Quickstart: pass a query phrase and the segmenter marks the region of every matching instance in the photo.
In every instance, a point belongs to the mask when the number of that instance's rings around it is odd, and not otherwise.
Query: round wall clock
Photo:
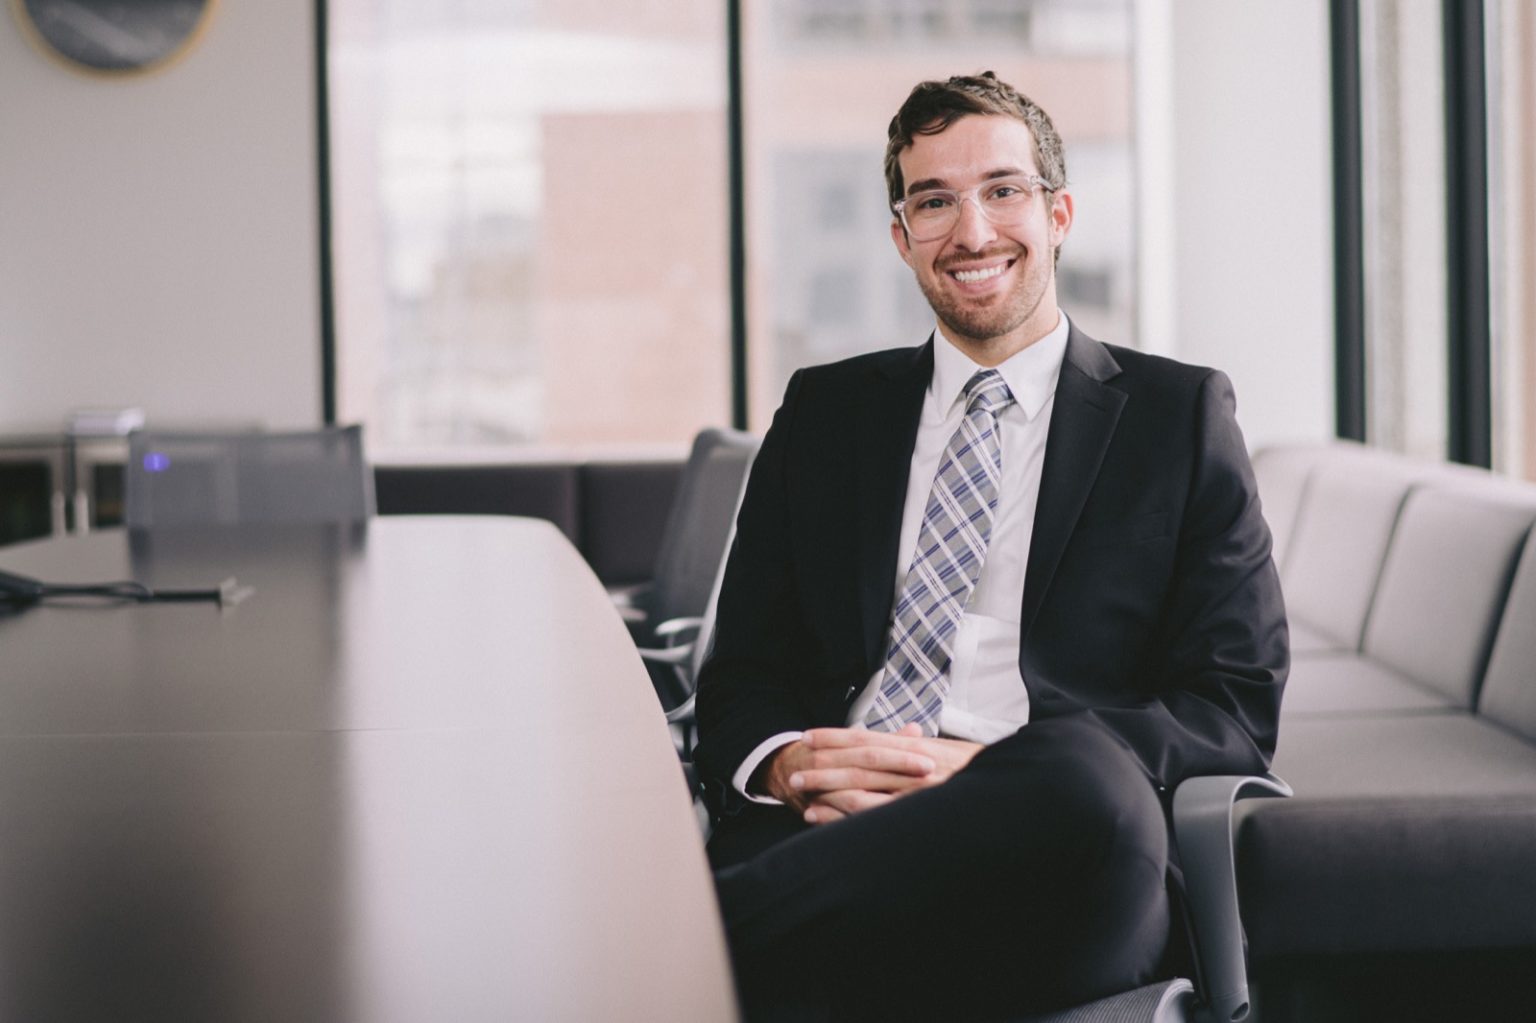
[[[161,66],[190,50],[203,30],[217,0],[10,0],[25,33],[43,52],[80,71],[116,75],[147,71]]]

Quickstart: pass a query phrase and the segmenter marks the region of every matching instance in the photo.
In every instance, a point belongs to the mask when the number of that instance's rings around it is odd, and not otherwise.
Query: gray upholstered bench
[[[1261,498],[1271,522],[1293,633],[1293,658],[1274,769],[1296,789],[1293,800],[1246,803],[1239,813],[1238,854],[1242,913],[1255,963],[1297,956],[1370,955],[1527,950],[1536,962],[1536,544],[1528,542],[1536,519],[1536,487],[1478,472],[1339,444],[1270,450],[1255,456]]]

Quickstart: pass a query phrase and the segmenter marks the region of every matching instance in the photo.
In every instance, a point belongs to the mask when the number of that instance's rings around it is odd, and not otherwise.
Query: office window
[[[374,452],[423,447],[517,444],[597,446],[682,442],[702,425],[726,423],[730,395],[724,13],[717,0],[611,4],[600,0],[475,0],[425,5],[409,0],[331,0],[330,66],[339,419],[365,422]]]
[[[1440,5],[1407,0],[1363,0],[1360,6],[1367,402],[1367,440],[1374,445],[1431,458],[1445,458],[1447,447],[1447,332],[1445,154],[1442,23]]]
[[[750,407],[753,428],[764,429],[794,368],[867,351],[921,343],[933,325],[932,314],[891,242],[882,161],[887,123],[918,80],[991,70],[1035,99],[1050,113],[1066,143],[1069,184],[1077,198],[1077,219],[1062,252],[1058,298],[1077,324],[1102,339],[1135,345],[1133,158],[1131,87],[1131,0],[778,0],[743,4],[743,68],[745,111]]]
[[[1498,0],[1486,6],[1488,77],[1490,210],[1493,437],[1494,465],[1498,470],[1536,481],[1536,12],[1526,0]]]

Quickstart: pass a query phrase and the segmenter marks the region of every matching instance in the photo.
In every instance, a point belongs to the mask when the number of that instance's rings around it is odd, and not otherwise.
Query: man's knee
[[[1011,821],[1024,841],[1049,838],[1061,868],[1069,871],[1094,869],[1101,860],[1108,870],[1144,859],[1160,873],[1167,860],[1167,833],[1164,809],[1155,787],[1130,752],[1110,734],[1088,720],[1054,719],[1030,725],[979,754],[969,768],[990,790],[995,809]]]

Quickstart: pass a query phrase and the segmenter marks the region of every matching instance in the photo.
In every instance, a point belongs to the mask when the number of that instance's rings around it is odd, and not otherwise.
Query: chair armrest
[[[632,607],[636,605],[637,598],[641,597],[652,591],[654,583],[647,582],[618,586],[608,587],[607,592],[610,599],[617,607]]]
[[[697,630],[703,625],[704,619],[700,617],[680,617],[667,620],[657,625],[653,631],[653,635],[662,639],[667,639],[689,630]],[[668,646],[673,645],[669,641]]]
[[[692,656],[693,648],[691,643],[672,647],[660,648],[636,648],[643,660],[673,665],[682,665],[687,663]]]
[[[694,642],[677,642],[675,638],[691,629],[696,631],[702,624],[703,618],[685,617],[672,619],[662,623],[652,630],[654,636],[665,641],[666,645],[661,648],[637,647],[638,653],[646,660],[680,667],[686,665],[692,656],[694,648]]]
[[[692,723],[694,719],[695,695],[691,693],[680,705],[665,713],[665,719],[669,724],[686,723]]]
[[[1184,870],[1197,959],[1201,968],[1205,1006],[1211,1020],[1228,1023],[1247,1018],[1249,1005],[1243,935],[1237,896],[1232,829],[1232,811],[1235,800],[1246,797],[1289,797],[1293,791],[1283,780],[1272,774],[1260,776],[1211,776],[1186,779],[1175,790],[1173,805],[1174,833]]]
[[[644,607],[640,606],[639,601],[653,590],[653,583],[640,583],[623,586],[607,588],[608,596],[623,620],[627,623],[639,624],[644,622],[648,616]]]

